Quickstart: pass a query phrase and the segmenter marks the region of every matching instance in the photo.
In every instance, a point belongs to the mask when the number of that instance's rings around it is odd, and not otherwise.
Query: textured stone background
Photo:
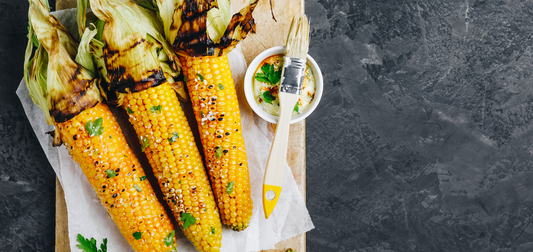
[[[533,172],[532,168],[533,144],[533,131],[530,125],[533,119],[533,50],[533,1],[459,0],[357,0],[305,0],[306,11],[312,22],[312,42],[310,53],[321,66],[325,79],[325,92],[321,104],[307,122],[307,203],[316,228],[307,234],[307,251],[485,251],[489,252],[518,251],[533,251]],[[15,92],[22,75],[23,55],[26,42],[27,2],[0,0],[0,54],[1,58],[0,115],[0,251],[54,251],[55,177],[31,130]]]

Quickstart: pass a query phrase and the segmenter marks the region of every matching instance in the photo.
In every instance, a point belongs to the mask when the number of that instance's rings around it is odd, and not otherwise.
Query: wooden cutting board
[[[285,45],[286,39],[292,17],[296,14],[304,13],[304,0],[286,0],[282,1],[278,0],[260,0],[255,10],[253,15],[256,22],[256,34],[250,34],[241,44],[243,54],[248,64],[252,61],[254,57],[264,50],[274,46]],[[305,120],[291,125],[288,153],[288,162],[304,201],[306,196],[305,147]],[[63,190],[58,179],[56,177],[56,252],[70,252],[68,233],[68,227],[67,210]],[[292,248],[295,252],[302,252],[306,250],[305,233],[295,237],[282,241],[276,245],[276,249],[264,251],[267,252],[285,252],[288,248]],[[76,7],[76,0],[56,0],[56,10],[72,8]],[[232,3],[238,10],[248,4],[248,0],[233,0]],[[276,125],[272,125],[273,131]]]

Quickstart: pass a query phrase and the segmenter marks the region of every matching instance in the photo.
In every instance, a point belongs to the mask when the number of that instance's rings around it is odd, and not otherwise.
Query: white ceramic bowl
[[[247,101],[255,113],[268,122],[276,124],[278,120],[278,116],[272,115],[263,110],[257,103],[254,98],[253,81],[255,72],[261,62],[268,57],[278,54],[285,54],[285,46],[275,46],[264,51],[254,58],[254,59],[249,65],[246,72],[244,83],[244,88]],[[315,110],[319,103],[323,92],[323,77],[319,67],[315,60],[309,55],[307,55],[307,64],[309,65],[313,72],[315,79],[316,88],[314,97],[312,101],[306,109],[302,113],[292,116],[290,124],[295,123],[306,118]]]

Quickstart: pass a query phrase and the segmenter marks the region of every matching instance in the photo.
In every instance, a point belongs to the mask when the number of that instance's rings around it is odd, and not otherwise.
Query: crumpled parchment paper
[[[225,227],[222,234],[222,251],[257,251],[274,248],[276,243],[311,230],[314,226],[290,169],[287,164],[283,187],[279,202],[268,220],[264,216],[261,196],[263,176],[273,136],[268,123],[253,113],[244,96],[243,87],[244,77],[247,66],[241,50],[239,46],[228,55],[239,99],[243,131],[249,164],[252,195],[254,206],[253,215],[250,226],[245,231],[237,232]],[[29,121],[40,143],[64,190],[68,213],[68,225],[71,251],[79,251],[76,240],[78,233],[88,237],[93,237],[100,243],[104,238],[108,238],[108,251],[133,251],[105,210],[78,164],[72,159],[64,146],[58,147],[52,147],[52,140],[45,132],[51,131],[54,127],[48,125],[40,108],[33,104],[23,79],[16,92],[23,106]],[[69,30],[75,30],[76,20],[71,9],[54,13]],[[192,243],[188,241],[179,227],[175,226],[179,251],[196,251]],[[118,118],[121,125],[129,122]],[[138,140],[129,138],[129,142]]]

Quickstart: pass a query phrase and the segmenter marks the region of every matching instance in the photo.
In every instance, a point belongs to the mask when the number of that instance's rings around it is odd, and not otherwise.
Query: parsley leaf
[[[142,192],[141,188],[137,185],[133,185],[133,186],[138,192]]]
[[[263,96],[263,100],[268,103],[272,104],[272,101],[276,99],[270,92],[271,91],[266,91],[261,95]]]
[[[107,252],[107,238],[105,238],[104,237],[103,242],[100,246],[101,250],[101,252]]]
[[[281,68],[277,70],[274,69],[274,65],[272,64],[265,63],[261,68],[262,73],[258,73],[253,77],[257,80],[261,82],[268,83],[272,85],[276,85],[280,80],[281,78],[282,70]]]
[[[143,181],[147,179],[147,177],[145,176],[141,176],[140,179],[140,181]]]
[[[133,114],[134,113],[128,106],[126,109],[128,114]]]
[[[204,111],[200,111],[201,113],[201,118],[204,118],[205,116],[205,115]]]
[[[152,106],[150,109],[151,113],[155,113],[157,112],[161,113],[162,111],[162,105],[158,105],[156,106]]]
[[[138,231],[137,231],[133,233],[133,237],[137,240],[141,239],[142,235],[142,233]]]
[[[178,141],[176,140],[180,137],[179,136],[177,132],[173,132],[171,137],[168,139],[170,143],[172,143],[176,141]]]
[[[183,221],[183,229],[185,230],[190,226],[196,223],[196,219],[193,215],[189,213],[184,212],[182,213],[181,214],[181,221]]]
[[[141,145],[141,149],[144,153],[144,151],[150,144],[149,139],[145,137],[142,137],[141,135],[140,140]]]
[[[201,82],[205,81],[204,80],[203,74],[202,76],[200,73],[197,73],[197,75],[200,79]]]
[[[98,118],[93,121],[89,121],[86,123],[85,128],[88,132],[90,137],[102,135],[104,128],[102,125],[103,123],[103,119],[102,118]]]
[[[85,252],[107,252],[107,238],[104,238],[99,250],[97,250],[96,242],[95,238],[87,239],[80,234],[78,234],[77,239],[78,242],[77,247],[79,248]]]
[[[187,82],[189,81],[186,75],[184,75],[183,78],[185,83],[189,83]]]
[[[233,192],[234,184],[233,180],[232,182],[229,182],[227,186],[227,193],[230,194]]]
[[[296,102],[295,106],[293,110],[294,111],[300,113],[299,110],[299,102]]]
[[[175,235],[175,231],[174,230],[172,231],[168,234],[169,235],[165,237],[163,241],[166,246],[172,246],[174,242],[173,243],[173,239]]]
[[[115,171],[111,169],[108,169],[104,172],[106,172],[108,176],[106,177],[111,178],[116,176],[116,175]]]
[[[266,77],[256,75],[254,78],[259,81],[261,82],[268,83],[269,83],[269,79]]]
[[[211,234],[215,234],[215,228],[211,226]]]
[[[223,90],[224,88],[224,86],[220,83],[219,82],[218,86],[220,90]]]
[[[217,159],[221,159],[221,158],[223,155],[222,147],[220,146],[216,146],[218,147],[215,152],[215,156]]]

